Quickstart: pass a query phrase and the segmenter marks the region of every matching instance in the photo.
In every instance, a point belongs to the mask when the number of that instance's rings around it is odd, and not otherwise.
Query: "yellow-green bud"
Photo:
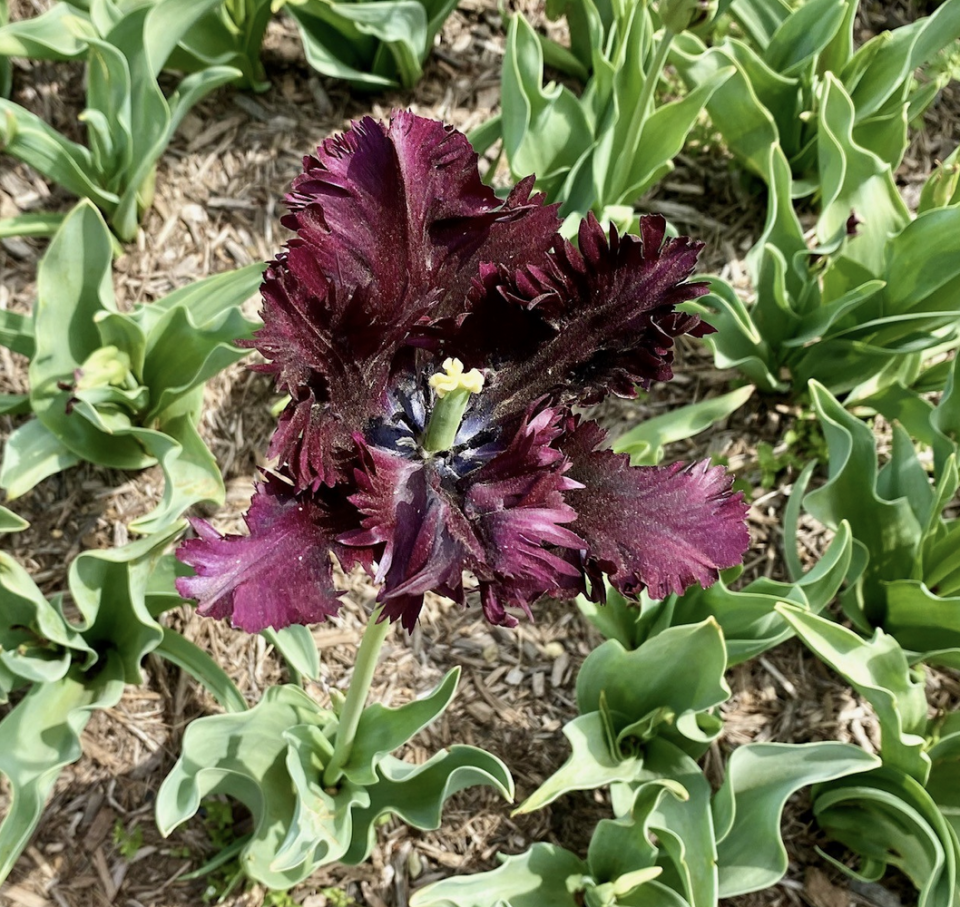
[[[690,28],[694,28],[707,22],[716,14],[717,6],[717,0],[662,0],[659,6],[659,13],[663,25],[667,30],[676,34]]]
[[[114,346],[110,345],[99,348],[90,355],[77,372],[76,379],[76,390],[90,389],[110,385],[123,387],[128,383],[128,379],[131,375],[131,364],[129,356]]]

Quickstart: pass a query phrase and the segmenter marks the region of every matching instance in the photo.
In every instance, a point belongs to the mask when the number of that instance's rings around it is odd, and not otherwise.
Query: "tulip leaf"
[[[957,835],[926,790],[913,778],[891,768],[884,767],[853,778],[838,780],[817,787],[813,793],[813,811],[819,825],[828,834],[864,858],[863,870],[878,879],[888,864],[895,866],[911,879],[920,892],[918,903],[924,907],[951,907],[956,902],[960,853]],[[851,871],[841,864],[831,861],[845,872]]]
[[[785,874],[789,860],[779,833],[780,818],[787,799],[798,790],[811,784],[868,771],[880,764],[877,758],[852,745],[831,741],[798,745],[773,743],[746,744],[736,749],[730,757],[724,783],[716,795],[713,808],[717,837],[720,897],[731,897],[773,885]]]
[[[37,419],[32,419],[19,427],[7,438],[0,467],[0,487],[6,490],[9,499],[20,497],[44,479],[79,463],[81,459],[69,449]]]
[[[207,690],[227,712],[241,712],[247,709],[246,700],[223,669],[208,654],[182,635],[165,627],[162,638],[154,653],[187,672]]]
[[[310,629],[303,625],[296,624],[276,630],[270,627],[260,633],[281,655],[287,664],[288,669],[293,675],[294,682],[300,682],[299,678],[304,677],[310,680],[318,680],[320,673],[320,667],[318,651]]]
[[[754,392],[754,386],[747,385],[720,396],[709,398],[645,420],[639,425],[618,438],[612,447],[617,453],[630,453],[632,465],[656,465],[662,460],[665,445],[692,437],[730,415],[744,405]]]
[[[563,726],[563,734],[570,741],[572,752],[568,760],[516,809],[515,813],[529,813],[541,808],[565,793],[576,790],[590,790],[617,782],[635,780],[642,766],[642,759],[636,756],[623,757],[620,753],[613,752],[607,738],[600,713],[593,711],[578,716]]]
[[[286,763],[288,743],[284,733],[298,726],[326,727],[333,719],[333,715],[321,709],[298,687],[288,685],[267,688],[260,703],[248,710],[197,719],[186,728],[178,761],[163,783],[157,796],[157,822],[162,834],[166,835],[197,811],[203,798],[211,793],[222,793],[237,798],[249,808],[254,818],[253,834],[244,847],[242,857],[247,874],[272,888],[288,888],[309,874],[312,868],[304,864],[281,871],[272,870],[273,860],[290,827],[296,806],[296,797]]]
[[[881,727],[881,754],[884,764],[898,769],[924,782],[929,772],[930,761],[925,752],[924,734],[927,721],[927,706],[923,681],[912,678],[905,654],[895,639],[878,628],[872,640],[864,640],[851,631],[829,620],[780,603],[776,608],[811,651],[840,674],[875,710]]]
[[[528,851],[516,856],[500,856],[503,865],[492,871],[447,879],[427,885],[413,894],[410,901],[411,907],[519,907],[540,907],[545,904],[557,907],[576,907],[578,902],[567,886],[567,879],[585,873],[587,864],[571,853],[555,845],[535,842]]]
[[[392,709],[376,702],[364,709],[359,720],[355,741],[348,760],[343,769],[343,774],[352,782],[362,785],[372,785],[378,781],[377,768],[384,756],[406,743],[417,733],[435,720],[447,708],[455,693],[460,674],[459,666],[448,671],[441,683],[427,696]]]
[[[110,708],[120,700],[124,685],[122,665],[114,653],[110,653],[93,677],[86,675],[78,665],[59,679],[35,685],[0,724],[0,771],[8,780],[11,792],[9,807],[0,825],[0,879],[5,878],[30,838],[39,821],[45,801],[62,769],[81,756],[80,736],[94,708]]]
[[[378,782],[365,788],[369,795],[369,805],[354,810],[354,828],[351,846],[342,861],[350,865],[363,862],[368,858],[375,844],[377,821],[383,815],[396,815],[407,824],[422,830],[433,830],[440,826],[443,805],[450,796],[469,787],[480,785],[493,787],[506,799],[512,801],[515,792],[512,777],[503,762],[491,754],[472,746],[454,745],[435,754],[424,764],[412,765],[392,756],[384,756],[377,766]]]

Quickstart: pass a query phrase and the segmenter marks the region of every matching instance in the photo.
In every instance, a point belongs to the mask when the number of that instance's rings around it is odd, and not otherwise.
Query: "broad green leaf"
[[[956,902],[960,849],[956,834],[929,795],[916,780],[893,769],[883,767],[853,779],[845,779],[820,786],[813,791],[813,810],[819,824],[824,831],[863,857],[865,868],[876,870],[870,873],[879,878],[887,864],[894,865],[911,879],[920,892],[918,904],[924,907],[952,907]]]
[[[922,311],[943,311],[951,308],[960,313],[960,265],[957,260],[960,247],[960,208],[952,207],[932,210],[920,215],[889,242],[885,255],[885,268],[887,312],[891,314]]]
[[[0,97],[0,148],[30,165],[45,176],[81,198],[89,198],[106,210],[112,210],[119,200],[115,194],[100,187],[92,155],[87,149],[65,138],[36,115]]]
[[[773,743],[747,744],[736,749],[730,757],[723,786],[716,795],[713,808],[718,844],[719,892],[721,897],[731,897],[774,885],[786,872],[788,860],[779,829],[781,815],[787,799],[798,790],[811,784],[868,771],[879,765],[879,759],[854,746],[833,741],[798,745]]]
[[[643,421],[640,425],[617,438],[613,446],[616,452],[630,454],[633,465],[647,464],[654,465],[662,460],[664,446],[693,436],[727,417],[744,405],[753,393],[755,387],[748,385],[723,395],[704,400]]]
[[[204,651],[180,634],[168,628],[164,628],[162,638],[154,651],[154,653],[187,672],[207,690],[228,713],[242,712],[247,709],[247,702],[225,671]]]
[[[271,864],[290,827],[297,801],[286,763],[288,744],[283,733],[300,725],[325,727],[334,717],[321,709],[299,687],[288,686],[268,687],[260,703],[246,711],[197,719],[188,726],[185,732],[178,761],[163,783],[157,796],[157,822],[162,834],[166,835],[197,811],[203,798],[214,793],[227,794],[243,802],[253,814],[254,832],[241,852],[245,873],[271,887],[288,888],[309,874],[310,866],[299,866],[284,872],[273,872]]]
[[[656,863],[666,868],[659,881],[677,888],[692,907],[713,907],[716,903],[718,887],[716,844],[710,807],[711,791],[710,784],[697,765],[687,754],[663,739],[655,738],[648,745],[641,777],[666,780],[671,795],[658,797],[645,822],[645,828],[655,836],[661,852]],[[600,880],[613,876],[609,869],[602,873],[596,860],[615,861],[619,859],[617,848],[605,848],[600,830],[601,822],[591,842],[588,860],[593,875]],[[615,812],[619,812],[614,797]]]
[[[865,640],[846,628],[818,616],[805,613],[781,603],[777,609],[813,653],[835,670],[875,709],[881,728],[881,757],[885,765],[898,769],[924,783],[930,768],[930,759],[925,753],[924,733],[927,723],[927,706],[923,681],[913,678],[905,655],[895,639],[878,628],[871,640]]]
[[[787,75],[792,75],[818,56],[834,37],[842,23],[846,12],[847,3],[843,0],[809,0],[783,20],[764,49],[763,59],[774,71]]]
[[[778,30],[791,15],[792,8],[783,0],[738,0],[734,0],[730,5],[730,12],[756,45],[763,49],[767,47]]]
[[[931,59],[939,51],[960,37],[960,1],[946,0],[931,15],[889,32],[882,32],[859,48],[842,76],[846,84],[856,77],[855,87],[851,87],[851,95],[859,117],[866,117],[878,110],[893,96],[903,97],[915,69]],[[865,65],[860,62],[860,58],[866,60]]]
[[[50,395],[49,386],[61,380],[72,380],[74,371],[101,345],[94,318],[100,311],[116,311],[112,282],[113,248],[108,228],[97,210],[90,202],[81,201],[70,213],[51,243],[38,268],[38,296],[34,312],[34,328],[36,352],[30,364],[30,381],[32,393]]]
[[[888,632],[905,648],[921,654],[953,648],[960,649],[960,595],[955,594],[945,597],[935,595],[921,581],[904,579],[885,583],[887,613],[884,625]]]
[[[0,880],[6,878],[19,855],[28,842],[39,820],[46,799],[62,768],[78,759],[81,754],[80,736],[94,708],[110,708],[119,701],[123,692],[123,672],[116,654],[109,653],[105,662],[95,675],[87,676],[77,666],[58,681],[35,685],[0,724],[0,772],[8,779],[12,800],[0,826]]]
[[[642,759],[632,756],[623,759],[619,753],[613,753],[607,742],[602,720],[599,712],[593,711],[579,716],[563,726],[563,734],[570,741],[572,752],[566,763],[552,775],[516,809],[514,813],[529,813],[541,808],[565,793],[575,790],[591,790],[617,782],[635,780],[642,766]]]
[[[7,508],[0,505],[0,534],[5,533],[14,533],[22,531],[30,525],[26,520]]]
[[[48,237],[54,235],[61,225],[65,217],[63,214],[42,212],[22,214],[0,219],[0,238],[13,237]]]
[[[155,323],[147,335],[143,382],[151,390],[151,405],[143,417],[146,425],[155,420],[162,423],[175,408],[180,399],[224,368],[248,354],[248,350],[234,346],[236,340],[249,338],[251,325],[237,309],[231,309],[204,325],[197,324],[183,304],[168,308],[167,314]]]
[[[333,746],[322,728],[311,725],[300,725],[283,733],[288,745],[286,764],[296,792],[296,806],[287,833],[271,864],[272,871],[287,871],[302,867],[313,867],[340,861],[349,849],[353,836],[353,809],[370,806],[370,796],[363,786],[343,781],[334,789],[324,789],[322,780],[324,769],[332,754]]]
[[[280,653],[293,677],[294,682],[301,682],[300,677],[316,681],[320,675],[320,666],[318,650],[309,627],[295,624],[278,630],[269,627],[260,633]]]
[[[354,827],[352,845],[342,861],[351,865],[366,861],[374,847],[377,821],[383,815],[393,814],[409,825],[422,830],[433,830],[440,826],[443,805],[450,796],[469,787],[480,785],[494,787],[506,800],[513,801],[514,789],[512,777],[503,762],[491,754],[472,746],[455,745],[437,753],[422,765],[412,765],[391,756],[385,756],[378,766],[379,782],[367,788],[370,798],[370,806],[356,809],[353,816]]]
[[[169,526],[165,534],[147,537],[118,548],[87,550],[78,555],[70,565],[68,579],[71,594],[82,619],[71,625],[83,635],[86,643],[98,652],[109,649],[119,652],[125,681],[129,683],[142,683],[141,664],[144,657],[160,643],[164,632],[147,610],[145,599],[150,574],[165,545],[184,528],[184,523]]]
[[[514,176],[536,173],[539,184],[548,189],[568,171],[587,149],[593,134],[580,103],[566,87],[558,85],[543,86],[543,61],[541,47],[534,30],[520,13],[510,20],[503,70],[501,128],[505,150]]]
[[[156,0],[150,7],[143,26],[144,52],[149,63],[151,75],[157,76],[181,38],[189,34],[197,20],[217,6],[221,0]]]
[[[436,689],[427,696],[395,708],[386,707],[379,703],[373,703],[363,710],[360,717],[353,746],[348,760],[343,768],[343,774],[353,783],[370,786],[379,780],[376,771],[382,757],[406,743],[417,733],[435,720],[446,708],[454,696],[461,670],[457,667],[450,670]]]
[[[0,56],[21,57],[32,59],[61,60],[74,60],[86,53],[87,39],[96,35],[92,25],[65,3],[57,3],[49,9],[39,15],[4,25],[0,30]]]
[[[414,893],[410,900],[411,907],[498,907],[503,904],[512,907],[576,907],[577,901],[567,887],[567,878],[584,874],[587,868],[585,863],[573,854],[552,844],[534,843],[529,850],[520,855],[501,857],[502,865],[494,870],[473,875],[450,878],[428,885]]]
[[[877,455],[873,433],[866,425],[845,411],[823,386],[812,380],[810,384],[811,397],[821,422],[830,453],[828,481],[826,485],[809,493],[804,500],[804,505],[812,515],[831,528],[835,528],[845,518],[850,524],[855,538],[863,544],[870,555],[865,593],[869,608],[868,618],[874,623],[881,622],[883,609],[879,578],[909,577],[918,553],[922,530],[908,502],[902,499],[887,502],[877,495]]]
[[[577,678],[577,705],[582,715],[600,710],[602,696],[612,712],[621,714],[629,721],[637,721],[659,709],[667,709],[679,718],[686,713],[705,712],[729,698],[730,691],[723,677],[726,666],[726,654],[722,634],[716,620],[709,618],[699,624],[670,627],[632,651],[626,651],[620,643],[611,639],[593,651],[584,663]],[[680,728],[668,729],[662,730],[681,747],[700,745],[686,740]],[[693,675],[688,669],[688,664],[698,663],[698,671]],[[642,676],[645,682],[639,686],[634,680]]]
[[[909,213],[897,190],[890,168],[872,152],[856,144],[852,135],[855,112],[854,105],[841,84],[831,73],[826,73],[820,99],[818,139],[819,172],[822,188],[821,211],[817,226],[819,241],[826,242],[844,228],[851,212],[855,211],[863,222],[858,234],[847,246],[844,257],[860,265],[874,278],[884,273],[884,249],[887,239],[901,230],[909,223]]]
[[[828,549],[814,566],[791,584],[762,577],[735,591],[729,587],[723,576],[708,589],[692,587],[676,600],[671,620],[675,623],[696,623],[712,616],[721,626],[727,651],[728,666],[740,663],[761,654],[792,636],[794,632],[778,613],[775,607],[778,602],[790,602],[815,614],[821,612],[833,600],[848,573],[852,557],[852,537],[849,526],[844,522],[840,526]]]
[[[165,425],[163,432],[135,428],[129,433],[139,441],[145,451],[159,462],[164,474],[163,498],[153,511],[131,522],[129,528],[135,532],[147,534],[161,533],[181,518],[187,509],[201,501],[217,505],[223,503],[225,492],[223,481],[214,457],[204,443],[189,416],[180,416]]]
[[[17,498],[36,486],[43,479],[76,465],[81,460],[37,419],[32,419],[19,427],[7,438],[0,467],[0,487],[6,490],[9,499]]]
[[[181,307],[187,311],[193,323],[198,326],[206,326],[231,309],[239,306],[256,294],[261,283],[265,265],[256,263],[234,270],[228,271],[186,284],[153,303],[139,307],[133,315],[145,333],[152,333],[172,309]],[[251,322],[250,330],[256,326]]]
[[[33,358],[35,347],[34,330],[31,317],[4,309],[0,313],[0,344],[28,358]]]

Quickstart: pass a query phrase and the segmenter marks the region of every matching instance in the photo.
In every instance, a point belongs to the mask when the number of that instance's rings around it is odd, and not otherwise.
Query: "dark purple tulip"
[[[719,570],[739,562],[747,546],[746,506],[723,469],[700,465],[630,468],[628,458],[605,450],[600,426],[572,415],[570,408],[671,378],[674,337],[711,331],[697,316],[676,311],[677,304],[704,294],[705,284],[688,282],[701,245],[686,238],[666,238],[663,217],[643,217],[640,236],[606,236],[592,215],[581,226],[577,248],[559,236],[557,215],[526,179],[502,202],[479,179],[476,155],[463,135],[439,123],[398,111],[387,127],[368,118],[319,147],[293,185],[285,224],[297,233],[267,269],[262,290],[264,325],[253,340],[281,392],[291,395],[269,449],[278,466],[257,489],[247,520],[250,536],[221,536],[201,520],[193,521],[199,537],[184,543],[177,553],[197,574],[177,581],[180,594],[198,599],[201,613],[226,618],[248,631],[319,621],[337,612],[331,554],[347,569],[360,563],[378,582],[385,616],[413,629],[428,590],[464,603],[463,571],[473,574],[487,619],[509,627],[517,622],[506,608],[529,609],[543,595],[566,598],[588,590],[602,595],[602,575],[627,594],[647,588],[654,597],[715,581]]]

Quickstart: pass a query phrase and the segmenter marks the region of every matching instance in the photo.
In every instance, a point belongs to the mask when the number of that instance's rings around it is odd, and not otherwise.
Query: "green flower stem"
[[[379,620],[382,609],[378,607],[372,614],[365,630],[358,650],[354,671],[340,715],[333,754],[323,773],[323,787],[328,788],[336,786],[342,776],[342,770],[350,756],[361,714],[365,705],[382,644],[391,626],[390,620]]]

